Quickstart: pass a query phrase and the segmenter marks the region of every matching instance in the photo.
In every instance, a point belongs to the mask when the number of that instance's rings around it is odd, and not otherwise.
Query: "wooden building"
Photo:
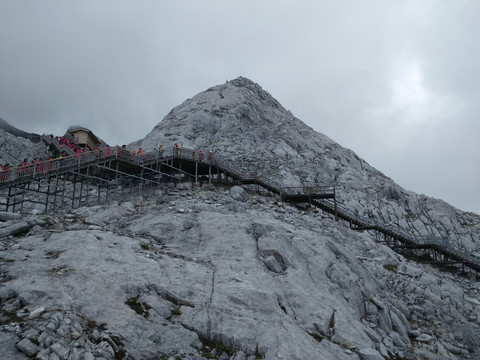
[[[80,127],[69,128],[68,133],[72,135],[78,145],[82,147],[88,148],[91,150],[95,149],[101,144],[99,139],[93,134],[93,132],[88,129]]]

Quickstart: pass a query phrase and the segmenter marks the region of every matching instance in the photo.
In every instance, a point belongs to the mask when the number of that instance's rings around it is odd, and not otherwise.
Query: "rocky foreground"
[[[286,206],[267,194],[248,192],[241,188],[192,188],[189,183],[127,202],[79,209],[48,215],[30,215],[0,214],[1,327],[0,359],[236,359],[468,359],[480,357],[480,283],[445,270],[415,263],[377,243],[371,233],[351,231],[347,224],[337,223],[332,217],[314,209]]]

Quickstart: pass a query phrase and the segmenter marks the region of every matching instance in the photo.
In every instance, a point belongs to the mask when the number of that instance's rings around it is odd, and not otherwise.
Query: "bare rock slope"
[[[25,159],[32,161],[35,157],[46,158],[48,153],[44,145],[40,143],[33,143],[29,140],[22,137],[16,136],[9,133],[2,129],[0,129],[0,165],[4,165],[7,163],[11,166],[17,166]]]
[[[232,359],[474,359],[480,357],[480,283],[474,279],[409,260],[376,241],[372,233],[352,231],[348,225],[317,209],[283,205],[276,196],[238,187],[197,188],[183,182],[174,187],[169,185],[121,203],[78,208],[45,215],[0,214],[0,359]],[[342,203],[360,215],[395,223],[413,234],[447,234],[452,240],[478,253],[480,216],[458,210],[441,201],[406,191],[347,149],[305,125],[256,84],[243,77],[204,91],[171,111],[145,138],[129,145],[146,149],[175,144],[212,151],[245,171],[254,170],[288,185],[337,183]]]
[[[444,358],[450,359],[469,358],[478,352],[479,284],[405,259],[384,246],[379,246],[369,234],[356,232],[320,212],[311,212],[277,205],[277,199],[252,194],[238,202],[228,188],[210,191],[202,189],[171,191],[168,196],[157,195],[118,205],[88,207],[54,215],[9,219],[10,223],[30,221],[34,225],[22,236],[4,238],[1,243],[2,305],[1,358],[22,358],[26,355],[44,359],[71,359],[116,358],[139,359],[177,358],[282,359]]]
[[[348,208],[361,216],[397,225],[415,236],[429,235],[450,237],[453,242],[480,257],[480,217],[476,214],[463,212],[440,200],[405,190],[391,179],[372,167],[352,151],[341,146],[326,136],[313,130],[287,110],[267,92],[251,80],[241,77],[202,92],[173,109],[145,138],[129,145],[151,150],[159,146],[169,147],[176,143],[190,148],[214,151],[217,156],[233,162],[235,166],[271,177],[281,183],[290,186],[337,183],[340,201]]]

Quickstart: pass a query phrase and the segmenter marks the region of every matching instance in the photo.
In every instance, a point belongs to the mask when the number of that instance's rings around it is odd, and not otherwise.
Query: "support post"
[[[100,167],[100,171],[98,183],[98,190],[97,199],[97,203],[100,204],[101,198],[101,184],[102,174],[102,170]]]
[[[62,196],[61,207],[65,206],[64,205],[64,200],[66,185],[66,180],[67,174],[65,173],[63,173],[63,183]]]
[[[122,179],[121,186],[121,190],[122,198],[124,198],[124,189],[125,181],[125,177],[123,174]]]
[[[87,171],[87,184],[86,195],[86,199],[85,203],[87,207],[89,205],[88,201],[89,193],[89,185],[91,180],[90,177],[91,168],[92,167],[88,166]]]
[[[26,191],[26,185],[24,182],[23,187],[21,202],[20,207],[20,212],[23,212],[23,208],[25,195]],[[30,185],[30,183],[28,183],[28,188]]]
[[[338,222],[338,215],[337,208],[336,191],[336,184],[334,187],[334,207],[335,217],[335,221]]]
[[[48,182],[46,194],[45,207],[45,213],[49,212],[48,211],[48,207],[50,191],[51,177],[48,177]]]
[[[114,196],[114,200],[117,200],[117,195],[118,179],[119,162],[118,160],[116,163],[116,166],[115,179]]]
[[[81,207],[82,196],[83,188],[83,184],[84,178],[82,174],[80,174],[81,178],[80,183],[80,194],[79,198],[78,207]]]
[[[76,207],[74,206],[75,200],[76,188],[77,178],[77,174],[75,173],[73,177],[73,184],[72,199],[72,203],[71,208],[73,209]]]
[[[58,182],[59,184],[58,177],[58,173],[56,173],[55,177],[56,179],[54,195],[53,210],[54,212],[56,209],[56,204],[58,188]]]
[[[196,160],[195,163],[195,184],[199,183],[198,182],[198,160]]]
[[[15,212],[16,201],[17,191],[18,184],[15,184],[14,198],[13,201],[13,212]]]

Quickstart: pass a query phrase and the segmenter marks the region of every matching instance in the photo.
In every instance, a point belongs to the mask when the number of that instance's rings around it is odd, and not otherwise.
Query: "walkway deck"
[[[42,204],[45,212],[54,211],[65,205],[73,207],[87,206],[132,195],[134,191],[142,193],[145,189],[160,185],[168,181],[181,181],[188,178],[195,182],[229,181],[241,184],[253,184],[279,195],[284,202],[311,204],[348,222],[353,230],[370,230],[383,237],[382,241],[394,249],[429,250],[435,258],[440,254],[443,258],[437,262],[459,263],[478,274],[480,270],[480,260],[469,254],[466,250],[453,245],[448,237],[415,237],[398,227],[358,216],[344,207],[337,204],[335,186],[295,187],[286,187],[274,180],[255,174],[243,174],[228,163],[189,149],[174,148],[161,152],[146,153],[141,156],[133,155],[128,151],[120,148],[107,148],[100,151],[93,151],[22,167],[13,168],[0,173],[0,192],[7,201],[0,203],[0,210],[16,212],[23,212],[24,203]],[[73,186],[67,187],[67,181],[71,181]]]

